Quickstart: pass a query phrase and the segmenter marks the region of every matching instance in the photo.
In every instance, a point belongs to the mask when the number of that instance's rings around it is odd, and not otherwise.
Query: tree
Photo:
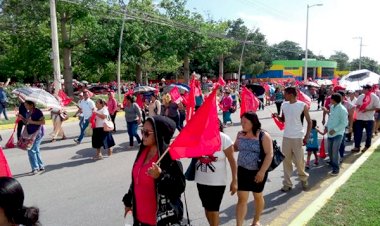
[[[368,57],[362,57],[361,60],[361,69],[367,69],[376,73],[380,73],[379,66],[378,62]],[[355,59],[350,63],[350,67],[351,71],[357,70],[359,69],[359,65],[360,59]]]
[[[287,40],[273,45],[270,51],[271,57],[274,60],[299,60],[300,56],[304,55],[304,52],[298,43],[291,41]]]
[[[349,69],[349,59],[348,55],[341,51],[335,51],[335,53],[329,57],[329,60],[332,60],[337,62],[337,70],[342,71],[350,70]]]

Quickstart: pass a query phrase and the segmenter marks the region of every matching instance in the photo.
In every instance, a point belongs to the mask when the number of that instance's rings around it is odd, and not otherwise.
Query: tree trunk
[[[138,64],[140,63],[136,64],[136,82],[141,85],[142,85],[142,68],[140,64]]]
[[[219,57],[219,76],[222,76],[223,78],[224,72],[224,57],[222,53]]]
[[[65,90],[68,96],[73,96],[73,90],[72,81],[73,77],[72,73],[71,58],[72,49],[69,44],[70,41],[69,38],[68,32],[66,27],[67,21],[67,14],[63,12],[63,16],[61,19],[61,32],[63,44],[63,57],[64,67],[63,74]]]
[[[190,59],[189,61],[189,56],[187,55],[185,55],[184,60],[184,82],[185,84],[189,84],[189,79],[190,81],[189,77],[190,73],[189,63]]]

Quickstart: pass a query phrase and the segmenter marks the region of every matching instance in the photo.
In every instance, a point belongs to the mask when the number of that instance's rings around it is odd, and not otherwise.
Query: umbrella
[[[317,84],[320,85],[326,85],[329,86],[327,85],[332,85],[332,81],[330,80],[325,79],[321,80],[317,80]]]
[[[12,91],[12,93],[21,97],[22,99],[31,101],[44,105],[48,107],[57,108],[61,108],[61,105],[59,101],[51,94],[42,89],[38,88],[30,87],[21,87],[23,88],[18,88]]]
[[[137,86],[139,87],[135,87],[133,91],[135,93],[139,93],[152,92],[156,91],[156,88],[148,86]]]
[[[252,91],[256,96],[259,96],[265,93],[265,88],[263,86],[256,84],[249,84],[245,86]]]
[[[164,88],[164,92],[167,93],[171,91],[174,87],[177,87],[181,93],[188,92],[190,91],[190,87],[188,85],[180,83],[176,83],[178,84],[172,84],[168,86],[165,86]]]
[[[314,82],[308,81],[310,82],[306,82],[305,85],[314,87],[319,88],[320,86],[320,85]]]
[[[339,82],[340,86],[346,87],[347,90],[351,90],[355,91],[356,90],[360,90],[362,86],[369,84],[370,85],[379,84],[380,75],[377,74],[366,69],[364,69],[360,70],[354,71],[343,77],[342,78]]]

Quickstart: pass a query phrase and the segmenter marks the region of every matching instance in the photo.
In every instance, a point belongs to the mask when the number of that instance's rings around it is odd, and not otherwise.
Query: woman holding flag
[[[144,225],[148,226],[153,225],[161,226],[172,225],[181,225],[183,214],[183,205],[180,198],[185,189],[185,180],[182,169],[182,164],[178,161],[171,159],[170,155],[164,155],[159,165],[155,163],[164,153],[168,146],[176,128],[175,122],[167,117],[156,115],[158,116],[148,117],[143,126],[142,133],[143,140],[132,169],[132,181],[128,193],[124,195],[123,200],[125,207],[125,215],[132,211],[134,221],[134,225]]]

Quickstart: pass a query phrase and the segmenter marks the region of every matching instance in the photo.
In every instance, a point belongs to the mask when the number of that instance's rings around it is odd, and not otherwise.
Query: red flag
[[[240,116],[242,116],[245,112],[252,111],[256,112],[259,106],[259,102],[260,103],[257,97],[248,89],[246,87],[242,87],[241,98],[241,109]]]
[[[185,126],[177,137],[169,147],[169,152],[172,158],[173,159],[197,157],[205,155],[211,155],[216,151],[220,150],[221,145],[221,141],[219,131],[219,121],[217,112],[216,101],[216,95],[217,89],[214,89],[190,121]]]
[[[218,81],[218,82],[221,86],[225,86],[226,84],[226,82],[224,80],[222,75],[220,75]]]
[[[194,92],[195,96],[199,96],[202,95],[201,89],[200,86],[200,82],[199,80],[195,80],[194,82],[195,86],[194,87]]]
[[[3,152],[3,150],[0,146],[0,177],[12,177],[12,174],[7,161],[5,156]]]
[[[280,130],[284,130],[285,126],[284,122],[280,121],[276,116],[272,115],[272,117],[275,123]]]
[[[192,78],[190,82],[190,91],[188,95],[186,109],[186,122],[189,122],[194,113],[195,109],[195,76],[192,76]]]
[[[311,102],[311,98],[302,92],[303,91],[297,90],[297,100],[298,100],[305,103],[308,107],[309,108],[310,108]]]
[[[175,87],[171,89],[169,93],[171,97],[172,100],[178,104],[182,99],[181,95],[180,94],[179,90],[177,86],[175,86]]]
[[[89,121],[91,125],[91,128],[95,128],[96,126],[95,117],[96,119],[96,115],[94,112],[91,116]]]
[[[320,148],[319,153],[319,157],[324,159],[327,156],[325,150],[325,141],[324,136],[322,139]]]
[[[58,95],[60,102],[62,106],[67,106],[72,100],[72,98],[69,98],[63,90],[62,89],[58,91]]]
[[[183,94],[182,98],[182,102],[186,107],[188,105],[189,93],[187,92]]]
[[[338,85],[338,78],[334,78],[332,81],[332,83],[334,87]]]

